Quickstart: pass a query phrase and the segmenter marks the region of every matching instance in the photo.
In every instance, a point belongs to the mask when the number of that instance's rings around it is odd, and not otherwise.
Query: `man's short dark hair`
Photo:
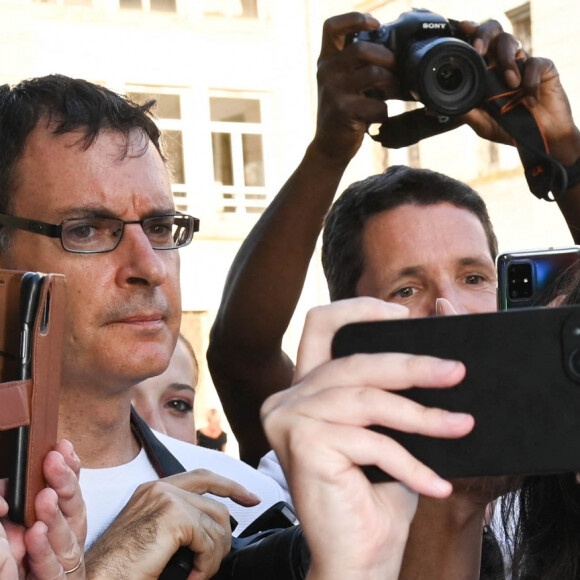
[[[393,166],[382,174],[371,176],[348,187],[332,206],[326,218],[323,231],[322,262],[329,289],[330,299],[335,300],[356,297],[356,287],[364,269],[364,259],[362,243],[362,233],[367,220],[372,216],[407,204],[424,206],[447,202],[471,212],[479,219],[485,232],[491,257],[495,259],[497,252],[497,240],[484,202],[480,195],[467,185],[455,179],[427,169],[416,169],[404,166]]]
[[[0,86],[0,213],[9,213],[12,194],[17,183],[16,165],[23,153],[27,139],[41,121],[56,135],[77,131],[81,132],[79,144],[83,150],[88,149],[95,141],[102,130],[112,129],[125,136],[125,148],[120,153],[120,158],[126,157],[129,149],[129,135],[133,129],[137,129],[147,136],[161,154],[160,132],[152,118],[150,111],[155,101],[149,101],[141,106],[106,88],[81,79],[74,79],[61,75],[51,75],[23,81],[12,87],[8,85]],[[0,231],[0,250],[4,249],[7,241]],[[138,154],[144,154],[146,146]]]

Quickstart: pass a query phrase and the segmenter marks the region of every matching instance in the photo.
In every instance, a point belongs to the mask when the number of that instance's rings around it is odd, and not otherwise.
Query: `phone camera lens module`
[[[529,298],[533,295],[532,272],[532,264],[529,262],[518,262],[510,265],[508,269],[508,292],[511,299],[524,299]]]

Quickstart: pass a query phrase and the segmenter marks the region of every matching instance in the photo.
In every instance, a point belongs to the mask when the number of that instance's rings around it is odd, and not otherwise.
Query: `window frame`
[[[269,93],[259,92],[220,90],[211,90],[208,95],[208,112],[211,98],[255,100],[259,102],[260,110],[260,122],[213,121],[210,114],[209,123],[210,142],[212,149],[212,178],[216,203],[216,209],[219,214],[237,216],[243,214],[260,215],[267,206],[271,198],[270,188],[269,169],[273,165],[269,154],[273,149],[270,136],[271,102]],[[260,135],[262,139],[262,156],[263,180],[264,186],[249,186],[245,184],[243,146],[242,137],[244,135]],[[213,144],[211,136],[215,133],[228,133],[231,137],[231,142],[233,185],[223,185],[215,181],[213,161]]]

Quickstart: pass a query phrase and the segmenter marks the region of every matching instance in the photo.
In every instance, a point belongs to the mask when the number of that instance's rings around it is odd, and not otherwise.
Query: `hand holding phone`
[[[398,393],[426,406],[470,413],[475,417],[475,427],[467,436],[457,439],[439,439],[377,427],[372,428],[393,438],[443,478],[540,474],[580,471],[580,305],[554,308],[528,308],[501,312],[349,324],[337,332],[332,346],[334,358],[358,353],[395,352],[427,355],[462,361],[466,367],[466,376],[458,386],[447,389],[414,388]],[[366,471],[373,482],[391,479],[374,467]]]

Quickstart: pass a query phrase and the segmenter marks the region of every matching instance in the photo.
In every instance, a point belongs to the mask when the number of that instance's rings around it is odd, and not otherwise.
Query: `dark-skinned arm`
[[[332,202],[345,169],[361,145],[368,123],[380,121],[387,115],[384,102],[364,96],[365,91],[375,87],[393,95],[399,86],[388,68],[393,66],[393,56],[386,48],[373,44],[347,44],[347,37],[356,31],[376,28],[380,22],[367,15],[351,13],[331,18],[325,22],[318,66],[319,106],[316,133],[300,164],[261,217],[242,245],[230,269],[216,320],[211,331],[207,357],[212,377],[232,429],[239,442],[241,459],[255,466],[269,447],[259,420],[260,406],[268,396],[291,385],[294,368],[293,362],[282,350],[282,339],[293,315],[326,213]]]

